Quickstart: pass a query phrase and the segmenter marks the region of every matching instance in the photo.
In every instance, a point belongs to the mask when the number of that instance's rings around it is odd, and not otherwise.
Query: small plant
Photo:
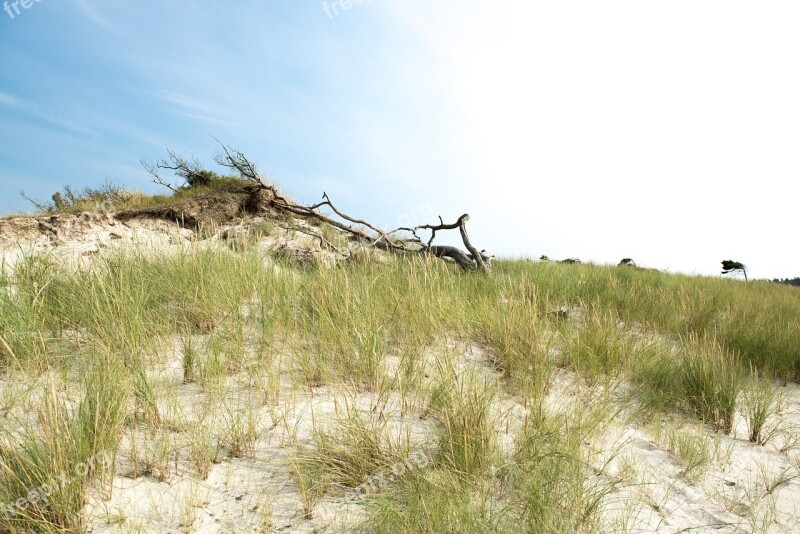
[[[85,503],[87,487],[93,478],[104,469],[111,466],[111,452],[97,449],[101,444],[113,445],[113,436],[103,435],[105,429],[87,429],[89,420],[85,410],[77,415],[71,415],[67,401],[57,393],[55,384],[51,382],[43,397],[38,413],[38,425],[26,425],[20,431],[0,441],[0,503],[13,503],[13,507],[3,507],[0,511],[0,532],[60,532],[80,529],[82,525],[81,510]],[[101,424],[101,417],[95,417],[94,421]],[[81,405],[87,407],[86,401]]]
[[[189,438],[189,453],[190,459],[201,479],[206,480],[210,473],[212,465],[221,462],[219,442],[214,440],[210,430],[203,421],[194,426]]]
[[[367,501],[370,514],[364,525],[364,530],[372,532],[396,532],[400,533],[431,532],[481,534],[490,532],[519,531],[509,524],[505,530],[501,526],[504,519],[502,513],[493,510],[487,504],[488,498],[486,485],[473,489],[466,486],[458,475],[445,469],[417,470],[410,476],[395,482],[390,491],[372,494]]]
[[[131,437],[130,446],[127,452],[128,459],[132,465],[132,470],[127,476],[136,479],[143,476],[150,476],[160,482],[166,482],[172,474],[170,459],[173,448],[170,432],[164,428],[155,429],[147,428],[136,432]]]
[[[306,514],[310,516],[316,503],[327,493],[339,494],[342,490],[351,492],[375,476],[390,470],[392,463],[402,459],[402,455],[408,451],[407,444],[403,445],[392,444],[386,433],[386,422],[382,423],[364,415],[355,407],[348,404],[345,408],[345,413],[338,417],[330,430],[314,428],[313,446],[298,446],[291,459],[296,481],[300,489]]]
[[[193,483],[188,489],[185,496],[181,501],[181,505],[179,527],[181,531],[187,533],[194,532],[193,526],[197,517],[197,509],[201,504],[201,500],[198,486]]]
[[[590,480],[586,471],[586,462],[582,446],[596,428],[598,417],[603,417],[602,411],[588,405],[576,406],[568,413],[552,416],[545,415],[530,419],[518,440],[513,462],[501,470],[503,478],[511,481],[513,510],[517,531],[522,526],[528,532],[590,532],[598,530],[600,506],[604,496],[613,489],[613,484],[600,484]]]
[[[713,458],[714,445],[709,437],[704,434],[703,429],[683,428],[669,426],[665,428],[658,428],[655,436],[657,440],[664,448],[680,457],[685,465],[682,475],[690,482],[694,483],[698,482],[708,467]]]
[[[569,364],[581,375],[593,381],[603,376],[613,376],[625,371],[627,367],[627,359],[633,356],[636,348],[625,333],[621,332],[614,317],[594,310],[586,319],[584,324],[580,327],[574,326],[566,336],[562,351]]]
[[[173,448],[173,443],[169,432],[162,428],[153,435],[146,445],[147,452],[146,465],[145,469],[147,473],[155,478],[160,482],[164,482],[168,480],[172,474],[170,458]]]
[[[496,393],[494,387],[488,384],[470,387],[463,381],[457,391],[442,399],[447,401],[435,415],[441,427],[441,436],[439,442],[439,462],[448,469],[465,477],[476,477],[487,473],[497,457],[497,446],[491,409]]]
[[[474,323],[472,336],[487,346],[491,352],[491,362],[496,369],[501,372],[509,387],[527,396],[532,394],[538,398],[544,398],[554,369],[550,356],[554,336],[540,318],[539,305],[535,287],[528,284],[521,284],[512,295],[503,313],[497,313],[494,302],[486,302],[486,307],[476,311],[471,319]]]
[[[800,474],[792,469],[788,468],[781,469],[779,473],[775,474],[771,467],[760,461],[756,461],[756,467],[757,473],[761,483],[760,491],[763,492],[760,496],[761,498],[768,497],[772,495],[781,488],[800,478]]]
[[[675,350],[661,349],[647,358],[635,361],[632,371],[632,377],[639,387],[636,393],[646,406],[656,409],[678,410],[694,416],[727,434],[731,432],[739,393],[744,381],[744,374],[740,363],[736,357],[722,347],[714,336],[689,334]]]
[[[183,384],[187,384],[194,381],[194,367],[197,360],[197,352],[192,340],[191,335],[182,336],[182,356],[183,378]]]
[[[764,433],[764,425],[780,404],[780,396],[776,387],[769,381],[763,378],[757,370],[751,367],[749,378],[742,394],[742,410],[747,421],[748,429],[748,438],[751,442],[764,445],[770,440],[774,433]]]
[[[683,358],[680,366],[682,393],[686,406],[703,420],[713,425],[727,434],[731,433],[738,395],[743,381],[741,365],[735,357],[723,349],[714,337],[700,337],[692,334],[684,343]]]
[[[185,177],[187,183],[190,187],[210,185],[213,181],[220,178],[215,172],[207,170],[197,170],[187,174]]]
[[[63,190],[55,192],[51,197],[51,202],[44,202],[33,199],[27,196],[22,191],[21,196],[32,204],[39,213],[51,213],[109,212],[114,211],[116,206],[127,205],[137,194],[127,190],[119,184],[107,178],[101,186],[97,187],[88,186],[80,190],[76,190],[69,186],[64,186]]]
[[[224,429],[223,434],[220,439],[220,443],[228,452],[230,456],[235,457],[254,458],[256,450],[256,442],[259,436],[258,423],[253,406],[247,406],[243,409],[226,406],[222,414]]]
[[[195,359],[195,353],[192,354],[193,361],[192,361],[195,371],[193,374],[194,380],[204,391],[212,391],[223,386],[228,369],[223,352],[219,346],[215,345],[211,345],[204,351],[200,359]]]
[[[136,408],[135,417],[142,421],[148,421],[154,427],[159,427],[162,422],[160,411],[158,407],[156,394],[142,364],[138,359],[134,359],[131,364],[135,367],[129,371],[133,376],[133,389]]]

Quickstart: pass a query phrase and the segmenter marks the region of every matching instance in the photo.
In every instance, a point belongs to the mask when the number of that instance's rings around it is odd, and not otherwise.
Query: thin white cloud
[[[96,135],[93,130],[73,120],[63,117],[59,114],[48,110],[33,102],[25,100],[0,91],[0,106],[6,107],[12,109],[17,110],[45,121],[64,130],[90,136]]]
[[[191,97],[172,91],[163,90],[153,93],[156,98],[171,105],[172,110],[188,118],[199,121],[217,125],[229,125],[230,121],[219,116],[217,110],[219,108]]]
[[[100,14],[95,4],[92,0],[76,0],[76,5],[83,13],[83,14],[93,22],[104,29],[115,32],[119,32],[119,29]]]
[[[183,108],[202,111],[208,110],[210,108],[206,104],[194,98],[174,92],[164,90],[154,93],[156,97],[167,102],[171,103]]]
[[[0,91],[0,105],[11,108],[18,109],[22,106],[22,102],[15,97],[6,93]]]

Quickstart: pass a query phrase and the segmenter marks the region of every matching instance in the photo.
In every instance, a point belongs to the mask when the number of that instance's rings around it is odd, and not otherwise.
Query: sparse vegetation
[[[0,503],[15,502],[36,486],[105,450],[116,460],[111,476],[141,478],[166,486],[187,478],[200,487],[233,464],[270,462],[270,473],[286,473],[280,484],[298,488],[300,514],[313,523],[322,502],[330,506],[377,476],[386,480],[355,498],[365,530],[384,532],[602,532],[605,502],[621,483],[594,465],[591,445],[611,425],[668,417],[685,417],[696,431],[664,434],[661,445],[682,459],[686,483],[699,483],[716,461],[713,438],[770,444],[769,418],[778,414],[774,381],[786,383],[800,379],[800,298],[794,289],[759,281],[748,283],[587,264],[498,261],[491,276],[461,271],[454,265],[423,257],[351,262],[335,268],[303,268],[265,262],[258,249],[220,246],[156,256],[133,252],[101,256],[88,269],[74,270],[53,259],[31,256],[19,264],[0,295],[0,419]],[[107,473],[98,471],[74,481],[23,514],[0,510],[0,531],[76,531],[99,519],[86,511],[91,495],[111,491]],[[50,377],[43,396],[29,399],[5,384],[37,376]],[[578,401],[566,409],[552,398],[573,393],[603,391],[603,402]],[[431,462],[390,475],[415,450],[423,450]],[[749,424],[748,436],[735,435],[736,406]],[[180,524],[190,529],[193,506],[180,505]],[[788,482],[769,484],[770,492],[784,491]],[[576,381],[568,387],[558,381],[565,373]],[[720,438],[705,437],[704,429],[721,431]],[[613,393],[623,384],[630,395]]]
[[[749,438],[751,442],[765,445],[773,436],[777,429],[773,427],[770,432],[765,432],[765,426],[770,417],[776,413],[781,403],[781,394],[772,381],[763,379],[756,370],[751,369],[749,377],[742,393],[742,411],[747,421]]]
[[[171,205],[195,198],[217,195],[221,193],[241,190],[248,185],[246,181],[236,176],[222,175],[200,168],[198,162],[196,170],[179,175],[185,182],[179,187],[170,187],[170,194],[157,194],[127,189],[118,183],[108,179],[99,187],[88,186],[77,190],[68,185],[53,194],[50,201],[44,201],[29,197],[22,191],[21,196],[31,203],[38,214],[69,214],[76,215],[85,214],[110,215],[122,211],[151,209]]]

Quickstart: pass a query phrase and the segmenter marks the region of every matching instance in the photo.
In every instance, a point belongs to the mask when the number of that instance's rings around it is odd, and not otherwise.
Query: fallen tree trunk
[[[269,194],[259,195],[272,211],[282,213],[326,223],[355,240],[384,251],[399,254],[428,254],[451,260],[467,271],[474,270],[491,273],[491,256],[473,246],[467,234],[466,223],[470,217],[464,213],[455,223],[447,224],[439,216],[439,224],[420,225],[412,228],[403,227],[387,232],[368,222],[351,216],[339,210],[324,192],[322,202],[310,205],[296,203],[282,196],[276,189],[260,176],[256,168],[242,152],[218,141],[222,150],[215,155],[215,161],[221,166],[233,171],[256,192],[260,190]],[[153,176],[156,183],[175,189],[159,176],[159,169],[177,171],[177,175],[184,178],[201,172],[197,161],[187,162],[170,150],[168,159],[155,164],[143,164],[146,170]],[[460,232],[466,251],[453,246],[433,244],[437,232],[456,229]],[[425,243],[417,234],[424,230],[430,231],[430,237]],[[405,231],[413,237],[395,239],[393,236]],[[323,213],[320,209],[328,207],[334,215]]]

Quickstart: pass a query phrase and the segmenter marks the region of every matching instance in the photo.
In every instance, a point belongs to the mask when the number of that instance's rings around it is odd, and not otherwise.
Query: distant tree
[[[567,264],[578,264],[582,262],[579,259],[575,258],[566,258],[568,259],[561,260],[560,263]]]
[[[547,255],[543,255],[538,259],[541,261],[545,262],[550,261],[550,259]]]
[[[636,264],[633,259],[629,258],[624,258],[619,262],[618,266],[631,266],[635,268]]]
[[[772,280],[773,282],[788,285],[800,287],[800,277],[796,277],[791,279],[786,278],[782,279],[777,278]]]
[[[746,266],[740,262],[731,260],[722,260],[722,275],[731,274],[735,274],[742,273],[747,281],[748,279]]]

